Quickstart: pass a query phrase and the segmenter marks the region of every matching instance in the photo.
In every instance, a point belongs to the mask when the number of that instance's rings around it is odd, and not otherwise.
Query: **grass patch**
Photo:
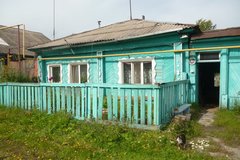
[[[128,128],[121,126],[110,126],[79,121],[74,119],[69,115],[60,112],[56,114],[49,115],[36,110],[32,111],[24,111],[20,109],[0,107],[0,158],[19,159],[172,159],[183,160],[190,159],[198,160],[207,159],[213,159],[212,157],[192,150],[182,150],[178,149],[172,139],[175,133],[168,129],[164,131],[148,131]],[[184,130],[189,137],[197,135],[193,124],[189,123],[184,126]],[[182,129],[175,126],[173,129],[177,132]],[[186,128],[192,128],[191,130],[187,130]]]
[[[214,123],[215,128],[211,133],[213,136],[221,139],[225,142],[223,143],[233,146],[240,146],[240,107],[236,107],[232,110],[221,109],[216,113],[216,117]]]

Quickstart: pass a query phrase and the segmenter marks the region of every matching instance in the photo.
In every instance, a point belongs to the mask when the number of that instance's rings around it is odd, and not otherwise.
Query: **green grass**
[[[233,146],[240,146],[240,107],[236,107],[232,110],[228,110],[224,109],[219,110],[216,114],[216,119],[215,117],[214,125],[215,129],[212,130],[211,135],[213,135],[215,137],[222,139],[226,145],[227,144]]]
[[[103,125],[101,124],[89,123],[72,119],[71,116],[63,113],[59,113],[51,115],[34,110],[35,111],[24,111],[20,109],[12,108],[0,107],[0,158],[17,159],[156,159],[181,160],[192,159],[196,160],[209,159],[214,159],[206,155],[189,149],[185,150],[178,149],[173,141],[176,133],[184,131],[188,137],[192,137],[197,136],[197,130],[196,125],[191,122],[180,127],[177,125],[171,125],[164,131],[148,131],[128,128],[121,126]]]

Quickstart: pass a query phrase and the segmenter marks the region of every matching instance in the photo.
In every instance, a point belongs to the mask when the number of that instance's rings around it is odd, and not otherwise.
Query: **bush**
[[[5,66],[5,68],[4,66],[0,72],[0,82],[32,82],[32,80],[28,77],[29,76],[25,74],[20,72],[17,72],[13,69]]]

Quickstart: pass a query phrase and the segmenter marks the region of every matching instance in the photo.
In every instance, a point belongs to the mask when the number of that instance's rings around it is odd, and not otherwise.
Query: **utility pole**
[[[21,43],[20,40],[20,25],[18,25],[18,37],[17,35],[18,39],[17,38],[18,46],[18,63],[20,72],[21,74],[21,57],[20,50],[21,52],[20,43]]]
[[[53,0],[53,40],[55,40],[55,0]]]
[[[132,9],[131,0],[129,0],[130,10],[130,20],[132,20]]]

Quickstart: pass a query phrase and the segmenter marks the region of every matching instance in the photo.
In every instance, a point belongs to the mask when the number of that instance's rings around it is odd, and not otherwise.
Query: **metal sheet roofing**
[[[5,54],[9,52],[9,48],[12,54],[17,54],[18,52],[18,29],[16,28],[10,28],[6,29],[0,30],[0,38],[2,41],[2,43],[0,43],[0,53],[1,53]],[[25,51],[26,55],[34,56],[36,54],[32,52],[27,50],[27,48],[35,46],[41,44],[46,43],[50,41],[50,39],[49,39],[41,33],[37,32],[29,31],[25,30]],[[22,48],[22,39],[23,33],[22,35],[22,30],[20,30],[20,48]],[[5,27],[5,26],[0,25],[0,28]],[[3,43],[5,42],[6,44]],[[9,45],[6,45],[7,44]]]
[[[188,24],[172,23],[162,22],[158,22],[148,21],[140,19],[132,19],[134,20],[130,20],[117,23],[96,29],[69,36],[41,45],[36,46],[30,49],[50,48],[53,47],[69,45],[69,44],[74,45],[79,44],[96,43],[106,41],[111,41],[122,40],[131,38],[135,38],[141,36],[145,36],[155,34],[159,34],[176,30],[180,30],[185,28],[189,28],[194,26],[196,25]]]
[[[204,39],[211,38],[225,37],[228,36],[228,37],[231,36],[240,36],[240,27],[236,27],[234,28],[220,29],[214,30],[203,32],[200,33],[192,36],[191,39],[192,40]]]

